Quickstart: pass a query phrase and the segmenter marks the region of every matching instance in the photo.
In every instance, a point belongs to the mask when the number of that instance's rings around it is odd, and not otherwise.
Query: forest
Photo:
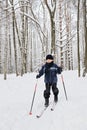
[[[82,77],[86,76],[87,72],[87,26],[86,21],[87,23],[86,12],[87,12],[86,7],[86,0],[0,0],[0,74],[3,74],[6,81],[7,77],[7,74],[10,74],[15,73],[17,77],[19,75],[23,76],[24,73],[38,71],[38,68],[42,66],[44,64],[46,55],[51,53],[54,57],[55,61],[58,65],[63,67],[63,70],[78,70],[78,77],[80,77],[81,76],[81,72],[82,70]]]

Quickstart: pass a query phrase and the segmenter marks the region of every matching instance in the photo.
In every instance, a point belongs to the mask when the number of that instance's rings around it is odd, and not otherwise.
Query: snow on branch
[[[21,11],[20,10],[20,14],[24,15],[31,19],[33,21],[40,26],[38,21],[26,13],[25,13]]]
[[[77,31],[74,35],[73,33],[73,36],[66,42],[69,43],[70,39],[71,41],[74,36],[75,38]]]
[[[69,41],[76,35],[76,34],[77,33],[73,34],[73,36],[68,39],[70,40],[67,41],[67,38],[65,39],[59,39],[55,42],[62,42],[66,41],[68,42]]]
[[[62,48],[65,46],[66,46],[66,44],[62,45],[56,44],[57,47]]]
[[[67,49],[63,50],[60,52],[63,53],[70,51]]]
[[[29,18],[38,25],[41,31],[45,38],[46,38],[46,37],[43,31],[42,30],[40,25],[38,21],[26,13],[21,11],[20,10],[20,14],[24,15]]]
[[[67,41],[67,37],[66,39],[59,39],[55,42],[62,42]]]
[[[63,33],[65,31],[66,27],[66,25],[63,30],[59,31],[61,30],[55,30],[59,33]]]
[[[73,34],[73,36],[68,39],[69,40],[65,39],[64,39],[63,43],[65,40],[68,40],[66,41],[67,42],[63,45],[56,44],[56,46],[60,47],[58,48],[63,48],[64,47],[68,44],[71,39],[72,41],[72,39],[76,34],[77,33]],[[61,39],[60,40],[56,40],[60,42],[63,40]]]

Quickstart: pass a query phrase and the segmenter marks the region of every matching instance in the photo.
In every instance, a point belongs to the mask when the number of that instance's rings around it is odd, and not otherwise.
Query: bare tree
[[[28,51],[28,41],[29,43],[28,36],[28,29],[29,31],[28,26],[29,28],[28,23],[28,17],[25,17],[25,56],[24,54],[25,60],[25,72],[26,74],[28,69],[27,66],[27,59],[28,55],[27,57],[28,53],[27,54]],[[28,15],[28,7],[26,5],[25,10]],[[29,5],[27,1],[26,4],[27,5]]]
[[[60,44],[59,42],[60,46],[60,61],[62,66],[64,66],[63,53],[63,49],[62,45],[63,45],[62,37],[63,33],[62,35],[63,31],[62,24],[62,4],[61,6],[62,2],[63,1],[59,0],[59,37],[60,41],[59,39]]]
[[[44,0],[45,4],[46,5],[49,12],[51,25],[51,53],[55,54],[56,53],[55,50],[55,22],[54,18],[55,18],[56,4],[56,0],[51,0],[51,8],[48,1],[49,0]]]
[[[85,41],[85,50],[84,63],[84,67],[83,76],[85,76],[87,72],[87,30],[86,21],[87,23],[86,14],[86,0],[83,0],[83,4],[84,10],[83,9],[84,21],[84,33],[85,37],[84,35]]]
[[[66,21],[66,32],[67,36],[66,34],[67,41],[65,42],[67,42],[66,47],[66,51],[67,49],[66,54],[66,61],[67,69],[70,70],[71,68],[70,64],[71,60],[71,54],[70,56],[71,52],[70,47],[71,45],[70,44],[72,43],[68,42],[69,40],[71,30],[70,29],[70,21],[71,23],[70,18],[70,12],[68,10],[68,5],[66,3],[66,14],[65,15],[66,19],[65,17]]]
[[[2,61],[1,63],[2,59],[1,60],[2,56],[1,52],[2,48],[1,50],[2,43],[1,40],[2,42],[1,37],[1,29],[2,31],[1,26],[1,16],[2,18],[1,14],[1,12],[0,14],[0,74],[2,71]],[[1,8],[1,6],[2,2],[0,0],[0,12],[3,10]]]
[[[12,52],[11,41],[10,28],[10,23],[8,26],[9,30],[8,28],[9,33],[8,40],[9,38],[8,43],[8,72],[11,73],[12,73]],[[9,20],[10,22],[10,17]]]
[[[7,59],[8,45],[8,16],[7,18],[8,14],[7,8],[8,6],[8,0],[6,0],[6,4],[5,2],[6,7],[6,11],[5,12],[6,16],[6,20],[5,23],[6,21],[5,28],[5,39],[4,52],[4,78],[6,81],[7,77]]]
[[[24,32],[25,34],[24,29],[24,0],[20,2],[21,8],[21,10],[23,13],[21,16],[22,23],[21,36],[22,50],[21,64],[21,77],[25,72],[25,37]]]
[[[20,1],[20,0],[16,1],[12,0],[5,0],[7,1],[2,1],[3,5],[2,6],[0,2],[0,11],[3,11],[3,13],[0,13],[0,73],[2,72],[4,67],[4,76],[6,80],[6,76],[7,72],[10,72],[10,68],[12,68],[12,72],[16,70],[16,75],[18,75],[20,71],[21,75],[22,75],[28,71],[34,71],[34,67],[35,69],[39,63],[40,66],[43,61],[44,63],[44,57],[45,57],[47,53],[51,53],[55,55],[55,61],[58,62],[65,67],[67,67],[64,69],[71,69],[73,68],[73,54],[72,56],[73,50],[73,44],[76,46],[73,42],[72,38],[74,38],[74,41],[80,43],[78,49],[82,49],[81,48],[80,44],[81,45],[80,41],[82,40],[80,36],[82,36],[80,32],[77,28],[78,35],[80,33],[78,36],[81,40],[76,39],[75,34],[75,29],[73,30],[72,24],[76,29],[77,25],[74,26],[73,21],[76,20],[72,18],[72,7],[70,11],[71,1],[75,1],[74,2],[75,6],[75,17],[77,14],[77,5],[79,1],[72,0],[70,1],[66,0],[39,0],[41,1],[33,0],[24,0]],[[85,60],[87,55],[86,52],[87,52],[85,49]],[[84,62],[84,67],[86,64],[86,59]],[[74,63],[74,64],[77,68],[77,63]],[[85,29],[85,23],[84,25],[84,31]],[[78,56],[74,56],[75,59]],[[2,28],[4,28],[2,33]],[[85,37],[85,42],[86,40],[86,35]],[[86,45],[84,47],[86,50]],[[4,52],[2,51],[3,49],[4,47]],[[37,5],[37,9],[35,8]],[[49,25],[49,21],[50,19],[50,23]],[[65,13],[64,11],[65,8]],[[80,23],[81,25],[81,20]],[[8,24],[9,21],[9,26]],[[82,59],[82,54],[81,57]],[[3,61],[4,58],[4,63]]]
[[[18,76],[17,63],[17,47],[16,43],[15,30],[15,16],[14,3],[13,4],[14,1],[13,0],[11,1],[12,7],[12,20],[13,32],[13,38],[14,50],[15,63],[16,76],[17,74]]]
[[[80,0],[78,0],[78,4],[77,17],[77,47],[78,59],[78,75],[80,78],[80,54],[79,47],[80,49],[79,44],[79,17],[80,5]]]

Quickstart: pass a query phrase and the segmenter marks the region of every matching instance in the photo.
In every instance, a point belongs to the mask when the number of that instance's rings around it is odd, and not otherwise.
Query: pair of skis
[[[36,115],[37,118],[41,118],[42,116],[49,106],[48,107],[44,107],[40,112],[38,115]],[[55,107],[57,103],[53,102],[52,106],[50,110],[53,111],[54,111]]]

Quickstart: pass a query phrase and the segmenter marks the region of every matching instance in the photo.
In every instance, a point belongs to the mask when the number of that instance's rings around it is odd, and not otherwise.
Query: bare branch
[[[29,18],[34,22],[37,24],[41,31],[44,37],[47,38],[42,30],[40,25],[38,21],[27,14],[23,12],[20,11],[20,14],[24,15]]]

